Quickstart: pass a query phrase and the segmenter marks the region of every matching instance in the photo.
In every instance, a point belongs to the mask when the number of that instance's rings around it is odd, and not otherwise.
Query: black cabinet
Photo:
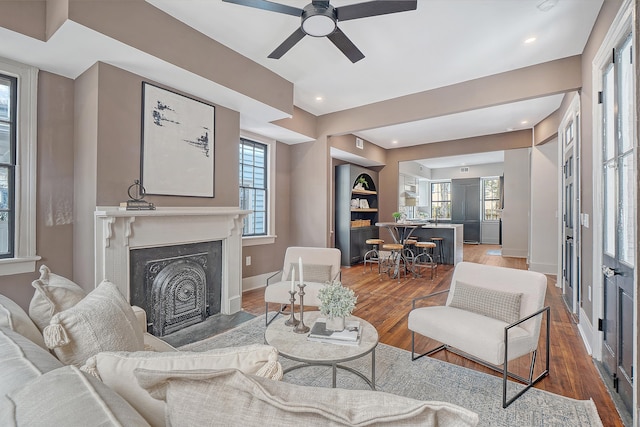
[[[377,194],[378,176],[377,172],[359,166],[348,164],[336,166],[335,171],[335,247],[341,250],[341,264],[349,266],[363,261],[363,256],[371,247],[365,243],[367,239],[378,238],[379,231],[375,224],[378,220],[378,199]]]
[[[480,237],[481,201],[480,178],[470,178],[468,179],[456,179],[452,180],[452,187],[451,222],[457,224],[464,224],[464,235],[463,240],[467,243],[480,243]]]

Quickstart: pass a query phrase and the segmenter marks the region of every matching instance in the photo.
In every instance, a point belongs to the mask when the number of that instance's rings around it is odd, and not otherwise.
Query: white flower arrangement
[[[321,303],[320,308],[321,314],[329,318],[344,317],[349,316],[355,308],[357,298],[353,290],[342,285],[341,282],[331,282],[324,286],[318,293],[318,297]]]

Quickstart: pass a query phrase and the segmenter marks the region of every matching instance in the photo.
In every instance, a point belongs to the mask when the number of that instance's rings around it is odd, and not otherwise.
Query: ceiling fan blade
[[[299,28],[291,34],[287,39],[272,52],[268,57],[274,59],[279,59],[287,52],[306,35],[302,29]]]
[[[225,2],[251,7],[265,10],[280,13],[301,17],[303,10],[295,7],[290,6],[272,2],[264,0],[221,0]]]
[[[354,63],[364,58],[364,55],[343,32],[339,28],[335,28],[337,29],[331,34],[326,37],[340,50],[344,53],[351,62]]]
[[[338,21],[343,21],[361,18],[381,15],[413,10],[417,10],[417,0],[380,0],[376,1],[371,1],[355,4],[337,7],[336,10]]]

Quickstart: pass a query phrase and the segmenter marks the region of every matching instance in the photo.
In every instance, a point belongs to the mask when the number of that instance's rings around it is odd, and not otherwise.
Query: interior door
[[[563,260],[563,291],[562,295],[566,305],[572,313],[576,313],[576,304],[574,304],[574,289],[577,288],[574,284],[574,267],[573,263],[574,251],[574,215],[573,197],[574,179],[573,175],[574,165],[574,156],[570,155],[565,161],[564,166],[564,211],[563,215],[564,223],[564,237]]]
[[[564,163],[562,172],[563,192],[563,198],[562,205],[563,209],[562,222],[563,243],[562,254],[562,295],[567,307],[572,314],[577,315],[579,310],[579,303],[580,299],[579,290],[576,246],[579,235],[576,226],[578,209],[577,202],[577,177],[578,163],[576,158],[578,141],[578,127],[579,114],[573,108],[563,122],[560,133]]]
[[[611,378],[614,387],[631,413],[633,404],[633,334],[635,247],[635,200],[634,150],[635,143],[633,111],[634,106],[633,93],[632,40],[630,35],[613,51],[611,64],[603,71],[603,161],[601,167],[603,187],[602,201],[603,211],[603,230],[602,267],[604,288],[603,349],[603,363]]]

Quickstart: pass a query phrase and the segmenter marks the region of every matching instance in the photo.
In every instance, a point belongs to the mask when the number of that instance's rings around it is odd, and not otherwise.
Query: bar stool
[[[413,239],[408,239],[404,241],[403,255],[408,264],[413,264],[416,255],[415,246],[418,241],[417,240],[412,238]]]
[[[372,264],[374,263],[378,264],[378,272],[380,275],[380,260],[379,245],[384,244],[384,240],[380,239],[367,239],[365,244],[373,245],[372,249],[366,252],[363,257],[364,266],[363,273],[365,272],[367,263],[370,263],[370,272],[372,269]]]
[[[417,242],[416,247],[420,251],[418,255],[414,258],[413,267],[412,267],[415,277],[421,277],[421,268],[428,268],[431,272],[430,279],[433,280],[434,272],[437,277],[437,264],[434,260],[432,254],[437,245],[433,242]]]
[[[406,264],[402,254],[404,246],[401,244],[392,243],[382,245],[383,250],[391,252],[390,254],[383,262],[383,268],[382,272],[388,274],[391,279],[397,277],[400,281],[400,275],[402,270],[405,270],[405,277],[406,275]],[[403,265],[401,269],[401,262]]]
[[[444,238],[442,237],[432,237],[430,240],[438,246],[434,249],[434,253],[436,256],[437,260],[440,264],[444,264]]]

